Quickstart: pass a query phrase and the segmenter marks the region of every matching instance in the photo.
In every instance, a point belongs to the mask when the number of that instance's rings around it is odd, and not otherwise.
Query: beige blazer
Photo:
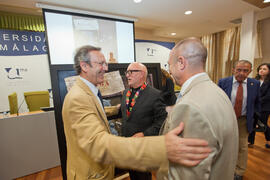
[[[236,164],[238,152],[238,128],[234,110],[230,101],[225,93],[215,84],[210,80],[207,74],[198,77],[193,80],[184,93],[182,98],[175,105],[168,118],[164,128],[164,133],[176,127],[180,122],[184,122],[185,125],[183,133],[179,136],[186,138],[201,138],[207,140],[212,150],[213,150],[209,156],[198,165],[194,167],[188,167],[177,165],[173,163],[169,163],[169,179],[180,180],[202,180],[206,179],[217,180],[233,180],[234,172]]]
[[[128,138],[118,137],[110,134],[110,132],[107,119],[102,108],[97,99],[86,84],[78,78],[76,82],[66,96],[64,101],[62,113],[65,133],[67,146],[67,180],[76,179],[80,180],[89,179],[109,180],[114,178],[114,167],[130,168],[145,171],[157,170],[159,167],[167,162],[164,136],[141,138]]]

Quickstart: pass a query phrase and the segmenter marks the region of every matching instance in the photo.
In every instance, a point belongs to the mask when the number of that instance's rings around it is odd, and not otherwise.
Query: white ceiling
[[[74,8],[108,14],[124,16],[139,19],[135,23],[135,28],[139,28],[151,30],[154,35],[161,37],[167,37],[180,39],[189,36],[199,36],[221,31],[229,28],[235,26],[234,24],[229,21],[240,18],[243,14],[253,10],[259,19],[262,19],[270,17],[270,7],[262,9],[258,8],[240,0],[144,0],[140,3],[136,4],[131,0],[54,0],[0,0],[0,11],[5,11],[41,15],[41,11],[36,6],[36,2],[38,2],[50,5],[56,5],[64,7]],[[194,12],[190,15],[184,15],[185,10],[191,10]],[[177,36],[171,36],[170,32],[176,32]]]

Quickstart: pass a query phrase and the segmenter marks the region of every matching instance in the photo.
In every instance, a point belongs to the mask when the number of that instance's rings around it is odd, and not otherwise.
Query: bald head
[[[146,66],[141,63],[135,62],[134,62],[129,65],[127,70],[126,75],[128,82],[129,86],[133,88],[136,88],[140,86],[145,82],[146,82],[147,76],[147,70]]]
[[[192,68],[199,67],[204,67],[204,66],[206,62],[207,54],[207,50],[200,40],[196,38],[191,37],[183,40],[176,44],[176,45],[173,49],[174,52],[175,50],[175,55],[178,56],[183,56],[186,60],[187,58],[188,63]],[[175,60],[177,60],[176,58]]]
[[[199,39],[195,38],[188,38],[183,40],[176,44],[176,45],[171,51],[168,63],[170,68],[170,72],[174,78],[175,82],[179,85],[181,86],[185,81],[194,75],[200,73],[204,72],[205,63],[206,63],[207,54],[207,50]]]
[[[128,71],[130,69],[135,69],[139,70],[143,72],[143,77],[145,82],[147,77],[148,72],[146,66],[141,63],[137,62],[135,62],[131,63],[128,67]]]

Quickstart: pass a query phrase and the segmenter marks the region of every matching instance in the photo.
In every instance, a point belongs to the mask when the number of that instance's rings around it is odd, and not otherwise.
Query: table
[[[59,155],[55,122],[54,111],[42,112],[44,111],[37,111],[35,112],[20,113],[18,117],[16,114],[6,117],[0,116],[0,162],[0,179],[12,179],[30,174],[60,165],[60,160]]]

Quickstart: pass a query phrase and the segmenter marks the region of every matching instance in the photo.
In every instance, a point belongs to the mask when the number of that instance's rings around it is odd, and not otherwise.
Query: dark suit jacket
[[[254,121],[253,117],[255,112],[260,112],[259,92],[260,86],[260,82],[255,79],[251,78],[247,78],[247,110],[246,114],[247,118],[247,128],[249,133],[252,132],[253,128],[253,121]],[[223,89],[230,99],[231,99],[231,95],[233,79],[233,76],[225,78],[219,80],[218,85],[219,87]]]
[[[160,91],[148,85],[143,91],[141,91],[134,105],[129,118],[127,117],[126,110],[127,109],[126,104],[126,94],[128,89],[125,90],[123,95],[121,104],[122,120],[122,135],[126,137],[130,137],[139,132],[143,132],[145,136],[158,135],[160,128],[167,116],[166,107],[160,95]]]
[[[260,90],[260,94],[261,106],[261,110],[262,112],[269,111],[270,111],[270,81],[266,82],[265,82],[261,85]]]

